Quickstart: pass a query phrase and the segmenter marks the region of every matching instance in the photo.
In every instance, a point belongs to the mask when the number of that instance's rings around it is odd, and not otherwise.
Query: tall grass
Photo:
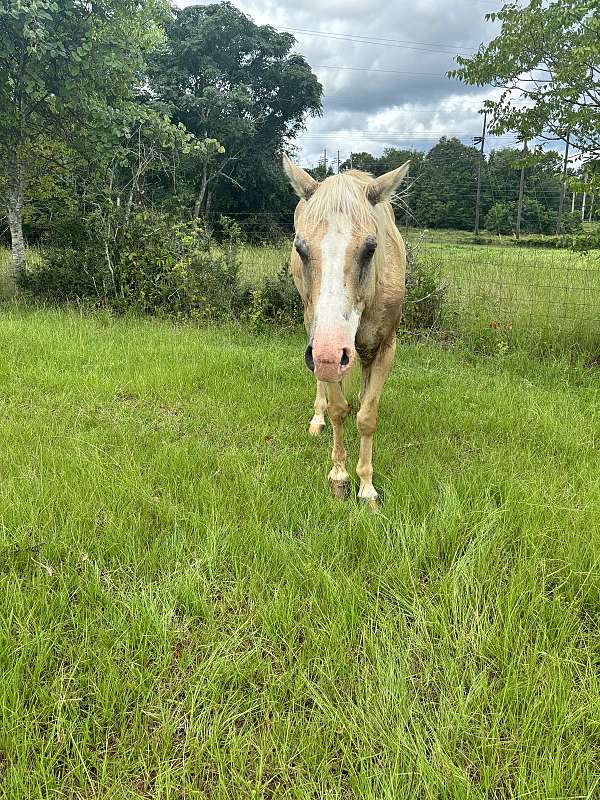
[[[5,308],[1,313],[2,436],[0,498],[1,797],[12,798],[188,798],[492,800],[596,797],[600,784],[598,739],[599,479],[600,381],[595,371],[558,360],[542,363],[511,349],[488,359],[424,345],[400,349],[382,401],[376,444],[376,484],[385,494],[384,512],[375,518],[353,499],[343,503],[328,496],[330,432],[315,440],[305,434],[315,385],[302,363],[303,337],[282,331],[256,336],[237,328],[197,329],[159,323]],[[352,418],[346,428],[352,466],[357,458],[357,438]]]
[[[577,254],[569,250],[541,248],[523,248],[453,244],[444,237],[430,236],[418,244],[418,257],[434,265],[448,287],[445,324],[461,333],[472,328],[474,322],[483,325],[500,325],[506,330],[553,329],[557,331],[579,333],[586,330],[600,333],[600,250]],[[247,247],[242,250],[243,275],[250,281],[274,274],[289,257],[290,245],[284,242],[281,246]],[[406,241],[416,243],[418,237],[410,232]]]

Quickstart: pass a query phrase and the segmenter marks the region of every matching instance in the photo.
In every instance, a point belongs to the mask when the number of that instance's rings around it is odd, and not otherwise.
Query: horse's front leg
[[[372,483],[373,471],[372,461],[373,439],[377,421],[379,401],[385,381],[392,364],[396,347],[396,337],[393,333],[391,338],[381,346],[371,365],[365,368],[364,392],[361,401],[360,409],[357,415],[357,426],[360,436],[360,448],[359,459],[356,471],[360,480],[360,485],[358,497],[367,502],[374,512],[380,508],[380,498]]]
[[[328,477],[332,492],[336,497],[345,497],[349,488],[350,478],[346,470],[346,462],[347,454],[343,442],[343,424],[349,412],[350,407],[345,398],[340,383],[329,383],[327,387],[328,402],[327,409],[333,428],[333,444],[332,457],[333,465]]]
[[[325,426],[325,412],[327,409],[326,384],[321,381],[317,381],[317,389],[314,407],[314,415],[309,424],[309,433],[314,436],[320,434],[323,430]]]

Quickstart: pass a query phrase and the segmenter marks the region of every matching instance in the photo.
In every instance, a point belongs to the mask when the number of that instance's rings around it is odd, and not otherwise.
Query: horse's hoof
[[[333,496],[339,499],[345,499],[349,496],[350,490],[350,480],[335,480],[330,478],[329,481],[331,492]]]
[[[317,436],[322,433],[325,427],[325,423],[315,423],[311,422],[308,429],[309,435],[313,436]]]
[[[360,498],[361,502],[373,513],[377,513],[381,510],[382,506],[382,502],[379,496],[374,497]]]

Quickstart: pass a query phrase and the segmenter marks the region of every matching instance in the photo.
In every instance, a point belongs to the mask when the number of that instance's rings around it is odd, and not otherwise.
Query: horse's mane
[[[305,219],[317,223],[335,216],[339,216],[351,219],[353,226],[360,227],[369,223],[374,219],[374,210],[366,196],[366,188],[372,179],[369,174],[355,170],[350,170],[327,178],[321,182],[318,188],[306,203],[303,215]]]

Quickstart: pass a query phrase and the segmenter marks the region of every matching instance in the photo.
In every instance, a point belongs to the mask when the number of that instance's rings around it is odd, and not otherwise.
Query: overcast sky
[[[501,8],[502,0],[413,0],[409,3],[386,0],[270,0],[239,0],[233,3],[259,24],[269,24],[279,29],[290,31],[297,39],[296,49],[305,56],[324,87],[323,116],[309,121],[307,131],[298,142],[300,149],[299,161],[308,166],[316,164],[326,147],[328,158],[336,158],[339,149],[342,161],[353,151],[366,150],[378,155],[386,146],[429,148],[443,135],[454,135],[470,145],[481,130],[482,120],[478,112],[485,97],[491,96],[491,91],[470,87],[446,78],[445,73],[454,66],[455,54],[469,54],[495,34],[497,26],[485,20],[485,14]],[[491,138],[487,148],[514,143],[514,136],[500,140]],[[191,5],[185,0],[178,0],[178,5]]]

